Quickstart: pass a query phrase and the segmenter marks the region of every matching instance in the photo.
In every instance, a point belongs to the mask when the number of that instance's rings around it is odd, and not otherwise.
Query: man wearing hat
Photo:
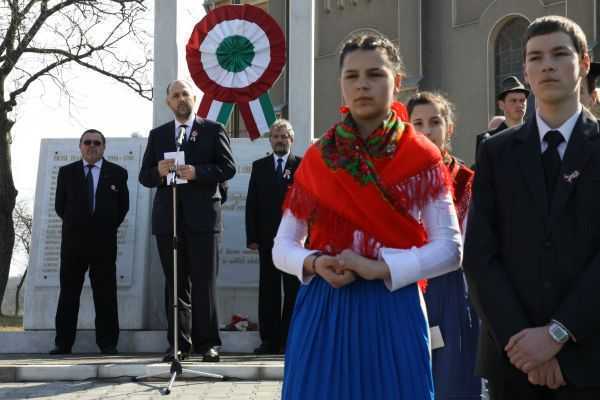
[[[516,76],[509,76],[502,81],[502,90],[497,97],[497,102],[498,106],[503,112],[505,119],[496,129],[486,131],[476,136],[476,154],[480,143],[489,137],[506,129],[523,123],[523,119],[527,108],[527,99],[529,92]]]
[[[597,105],[599,101],[598,96],[596,89],[596,83],[597,79],[600,74],[600,62],[591,62],[590,70],[586,78],[582,80],[580,95],[580,100],[583,105],[590,111],[594,112],[593,108]]]

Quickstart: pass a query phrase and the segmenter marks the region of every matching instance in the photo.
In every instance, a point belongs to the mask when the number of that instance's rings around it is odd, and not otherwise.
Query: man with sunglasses
[[[55,211],[62,220],[61,262],[60,271],[60,292],[55,321],[56,327],[55,346],[49,354],[70,354],[75,340],[80,297],[86,271],[89,270],[96,316],[96,342],[103,354],[118,354],[117,347],[119,332],[116,277],[117,231],[129,209],[129,194],[127,184],[127,171],[119,165],[109,162],[103,158],[106,145],[104,136],[99,130],[88,129],[81,135],[79,147],[83,159],[61,167],[58,173],[55,201]]]

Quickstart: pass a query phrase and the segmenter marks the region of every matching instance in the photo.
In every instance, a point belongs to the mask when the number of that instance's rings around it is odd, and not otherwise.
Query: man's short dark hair
[[[83,139],[84,136],[89,133],[93,133],[98,134],[101,138],[102,144],[104,145],[106,144],[106,140],[105,137],[99,130],[95,129],[87,129],[87,130],[83,132],[80,138],[80,144],[82,143]]]
[[[523,60],[526,56],[527,43],[533,37],[559,32],[567,34],[570,38],[579,56],[582,57],[586,54],[588,54],[587,40],[585,34],[579,25],[570,19],[562,16],[551,15],[538,18],[531,22],[526,31],[524,37]]]

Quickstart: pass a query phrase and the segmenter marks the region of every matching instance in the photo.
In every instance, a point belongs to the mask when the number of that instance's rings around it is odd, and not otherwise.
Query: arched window
[[[523,82],[523,37],[529,23],[525,18],[519,17],[515,17],[510,20],[502,27],[497,36],[495,46],[495,87],[494,98],[501,92],[501,83],[507,77],[512,75],[516,76]]]

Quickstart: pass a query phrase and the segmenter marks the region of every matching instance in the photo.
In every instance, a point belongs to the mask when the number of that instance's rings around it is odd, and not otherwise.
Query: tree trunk
[[[27,271],[26,269],[23,275],[20,280],[19,284],[18,284],[15,296],[15,302],[14,317],[18,316],[20,305],[20,294],[27,275]]]
[[[15,205],[17,194],[12,175],[10,147],[11,141],[10,131],[14,123],[8,117],[8,112],[4,109],[0,109],[0,316],[2,313],[1,306],[4,296],[9,274],[15,238],[13,219],[13,212]]]

